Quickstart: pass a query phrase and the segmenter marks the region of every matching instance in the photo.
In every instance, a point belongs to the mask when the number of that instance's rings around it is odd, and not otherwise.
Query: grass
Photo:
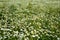
[[[1,3],[0,6],[1,4],[0,9],[0,40],[58,40],[60,37],[60,8],[59,7],[55,5],[53,6],[54,5],[44,4],[40,4],[42,5],[37,4],[33,4],[33,2],[29,2],[27,6],[25,7],[23,6],[22,8],[22,4],[17,4],[19,3],[9,5],[5,2],[6,3]]]

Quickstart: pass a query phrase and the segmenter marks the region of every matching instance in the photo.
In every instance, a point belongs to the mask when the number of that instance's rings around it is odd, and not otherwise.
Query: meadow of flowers
[[[9,2],[9,4],[6,2],[0,2],[0,40],[60,40],[60,8],[59,3],[53,4],[49,4],[47,3],[43,4],[45,3],[41,4],[39,2],[39,5],[37,1],[37,3],[34,3],[31,1],[25,6],[26,5],[22,6],[23,5],[18,3],[14,4],[10,4]]]

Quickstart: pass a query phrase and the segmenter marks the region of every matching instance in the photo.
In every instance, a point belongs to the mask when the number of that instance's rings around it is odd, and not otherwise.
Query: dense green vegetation
[[[22,6],[24,5],[18,3],[14,4],[9,4],[5,2],[1,2],[3,3],[0,3],[0,40],[60,40],[60,9],[59,4],[55,5],[54,3],[54,6],[49,4],[39,4],[41,5],[37,4],[32,3],[34,2],[29,2],[28,5],[24,6],[26,5]]]

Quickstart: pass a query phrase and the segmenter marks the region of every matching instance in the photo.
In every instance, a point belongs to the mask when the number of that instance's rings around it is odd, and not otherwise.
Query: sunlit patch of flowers
[[[36,7],[34,4],[29,3],[27,7],[25,8],[17,8],[17,6],[15,5],[5,6],[2,8],[0,8],[0,40],[57,40],[58,39],[59,40],[60,38],[60,8],[58,11],[58,8],[48,7],[48,4],[47,6],[43,8],[44,7],[39,8],[41,7],[37,5]],[[44,10],[44,8],[45,8],[45,9]],[[20,10],[19,11],[19,9],[20,9]]]

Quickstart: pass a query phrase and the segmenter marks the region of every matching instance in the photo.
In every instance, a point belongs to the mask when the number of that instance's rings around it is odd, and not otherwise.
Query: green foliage
[[[1,8],[0,9],[0,40],[58,40],[56,39],[60,38],[60,8],[53,8],[52,6],[50,7],[49,5],[43,6],[35,5],[31,3],[29,3],[26,8],[20,8],[20,5],[19,7],[15,5],[8,5],[10,6],[7,5]]]

